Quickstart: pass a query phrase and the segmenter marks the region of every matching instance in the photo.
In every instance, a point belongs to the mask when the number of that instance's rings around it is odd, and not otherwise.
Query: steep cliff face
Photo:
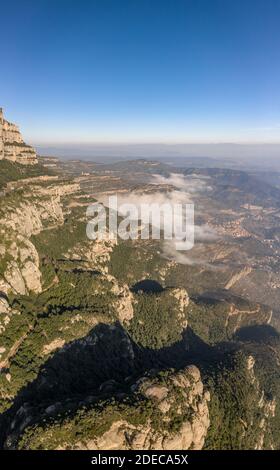
[[[64,218],[61,197],[80,190],[77,184],[66,184],[57,182],[57,184],[48,186],[34,185],[26,185],[18,191],[8,193],[0,204],[0,232],[1,236],[0,247],[0,291],[6,294],[11,291],[16,294],[24,295],[31,292],[40,293],[42,289],[41,280],[41,273],[39,267],[40,262],[38,253],[34,245],[30,239],[31,236],[39,233],[44,230],[49,230],[64,223]]]
[[[254,431],[255,439],[255,450],[262,450],[265,446],[265,440],[267,435],[271,436],[271,432],[270,428],[271,422],[275,416],[276,406],[276,402],[275,398],[270,398],[266,397],[264,392],[254,370],[255,363],[255,359],[252,355],[247,358],[247,369],[250,383],[253,385],[256,396],[259,399],[255,401],[255,406],[257,407],[258,413],[256,413],[255,419],[249,423],[244,421],[242,422],[243,428],[243,437],[250,433],[250,427],[254,426],[256,430]],[[274,448],[272,439],[270,440],[269,445],[272,450]]]
[[[18,126],[4,119],[3,114],[2,108],[0,108],[0,159],[5,159],[22,164],[27,165],[33,165],[38,163],[37,156],[34,148],[26,144],[23,139],[19,130]]]

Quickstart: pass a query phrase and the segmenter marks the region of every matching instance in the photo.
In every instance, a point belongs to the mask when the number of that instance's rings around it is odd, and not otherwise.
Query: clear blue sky
[[[7,118],[20,124],[27,139],[33,143],[76,142],[255,142],[280,142],[280,0],[23,0],[1,3],[1,37],[0,86],[1,94],[0,105],[4,107]]]

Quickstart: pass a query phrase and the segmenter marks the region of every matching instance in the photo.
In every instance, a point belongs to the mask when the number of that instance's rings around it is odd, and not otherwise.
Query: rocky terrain
[[[36,153],[33,147],[25,143],[23,139],[19,130],[18,126],[6,120],[3,116],[3,111],[0,107],[0,160],[5,159],[22,164],[27,165],[33,165],[38,162]]]
[[[35,165],[21,165],[20,155],[16,161],[1,160],[0,241],[0,443],[4,449],[272,449],[280,448],[279,414],[280,384],[279,365],[280,357],[278,299],[278,207],[280,199],[278,190],[266,183],[257,185],[247,176],[234,170],[176,169],[164,165],[140,161],[106,166],[74,162],[69,164],[40,158]],[[109,236],[99,241],[89,240],[86,235],[86,206],[116,190],[123,195],[153,198],[176,194],[194,200],[199,209],[196,222],[200,229],[197,242],[191,252],[177,257],[159,240],[111,240]]]
[[[82,433],[82,440],[78,436],[77,425],[71,417],[67,418],[60,424],[54,423],[50,424],[48,436],[35,426],[28,426],[20,443],[20,448],[45,448],[99,450],[106,449],[111,450],[124,449],[137,450],[141,449],[150,450],[168,450],[199,449],[203,447],[209,424],[208,402],[210,398],[209,392],[204,392],[199,370],[194,366],[189,366],[177,373],[167,373],[158,377],[143,377],[131,386],[132,395],[122,396],[120,403],[113,404],[109,402],[101,404],[99,412],[95,412],[93,408],[82,412],[78,425],[82,431],[85,426],[87,421],[91,421],[92,425],[86,434]],[[46,410],[46,416],[53,412],[54,408]],[[88,401],[94,403],[94,399],[89,397]],[[95,405],[98,406],[98,398]]]

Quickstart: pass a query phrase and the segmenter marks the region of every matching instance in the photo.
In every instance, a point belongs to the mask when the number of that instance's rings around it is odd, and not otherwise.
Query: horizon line
[[[47,146],[51,146],[55,145],[60,146],[68,145],[73,146],[118,146],[122,145],[126,146],[145,145],[159,145],[166,146],[171,145],[175,146],[186,145],[230,145],[234,146],[243,145],[247,146],[254,145],[258,146],[261,145],[280,145],[280,141],[237,141],[212,141],[200,142],[196,141],[170,142],[163,142],[159,141],[145,142],[137,141],[133,142],[125,141],[114,141],[110,142],[98,141],[80,141],[82,142],[74,141],[59,141],[37,142],[31,139],[31,145],[42,147]]]

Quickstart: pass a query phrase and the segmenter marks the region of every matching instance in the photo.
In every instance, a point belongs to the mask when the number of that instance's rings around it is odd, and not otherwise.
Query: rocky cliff
[[[37,233],[57,227],[64,223],[64,216],[62,206],[62,198],[72,193],[79,191],[79,185],[54,180],[56,184],[52,184],[53,179],[43,179],[39,181],[35,178],[28,180],[22,180],[19,189],[14,183],[13,187],[0,202],[0,232],[1,236],[0,247],[0,292],[7,294],[11,292],[18,294],[38,293],[42,291],[41,281],[40,262],[38,253],[30,238]]]
[[[3,114],[2,108],[0,108],[0,160],[5,159],[22,164],[27,165],[33,165],[38,163],[37,156],[34,148],[26,144],[23,139],[19,130],[18,126],[4,119]]]
[[[19,448],[26,449],[73,449],[96,450],[174,450],[199,449],[203,447],[209,424],[208,402],[210,398],[209,392],[204,390],[198,368],[194,366],[189,366],[178,372],[167,371],[159,375],[142,377],[130,387],[131,393],[119,400],[103,402],[97,399],[93,406],[87,407],[85,402],[78,418],[69,416],[63,421],[53,422],[46,425],[45,429],[40,426],[27,426],[19,442]],[[47,424],[50,416],[56,411],[55,406],[41,410],[42,416]],[[22,427],[27,419],[23,408],[18,418],[22,420]],[[7,448],[12,441],[11,435],[7,442]],[[92,402],[89,396],[87,403]]]

